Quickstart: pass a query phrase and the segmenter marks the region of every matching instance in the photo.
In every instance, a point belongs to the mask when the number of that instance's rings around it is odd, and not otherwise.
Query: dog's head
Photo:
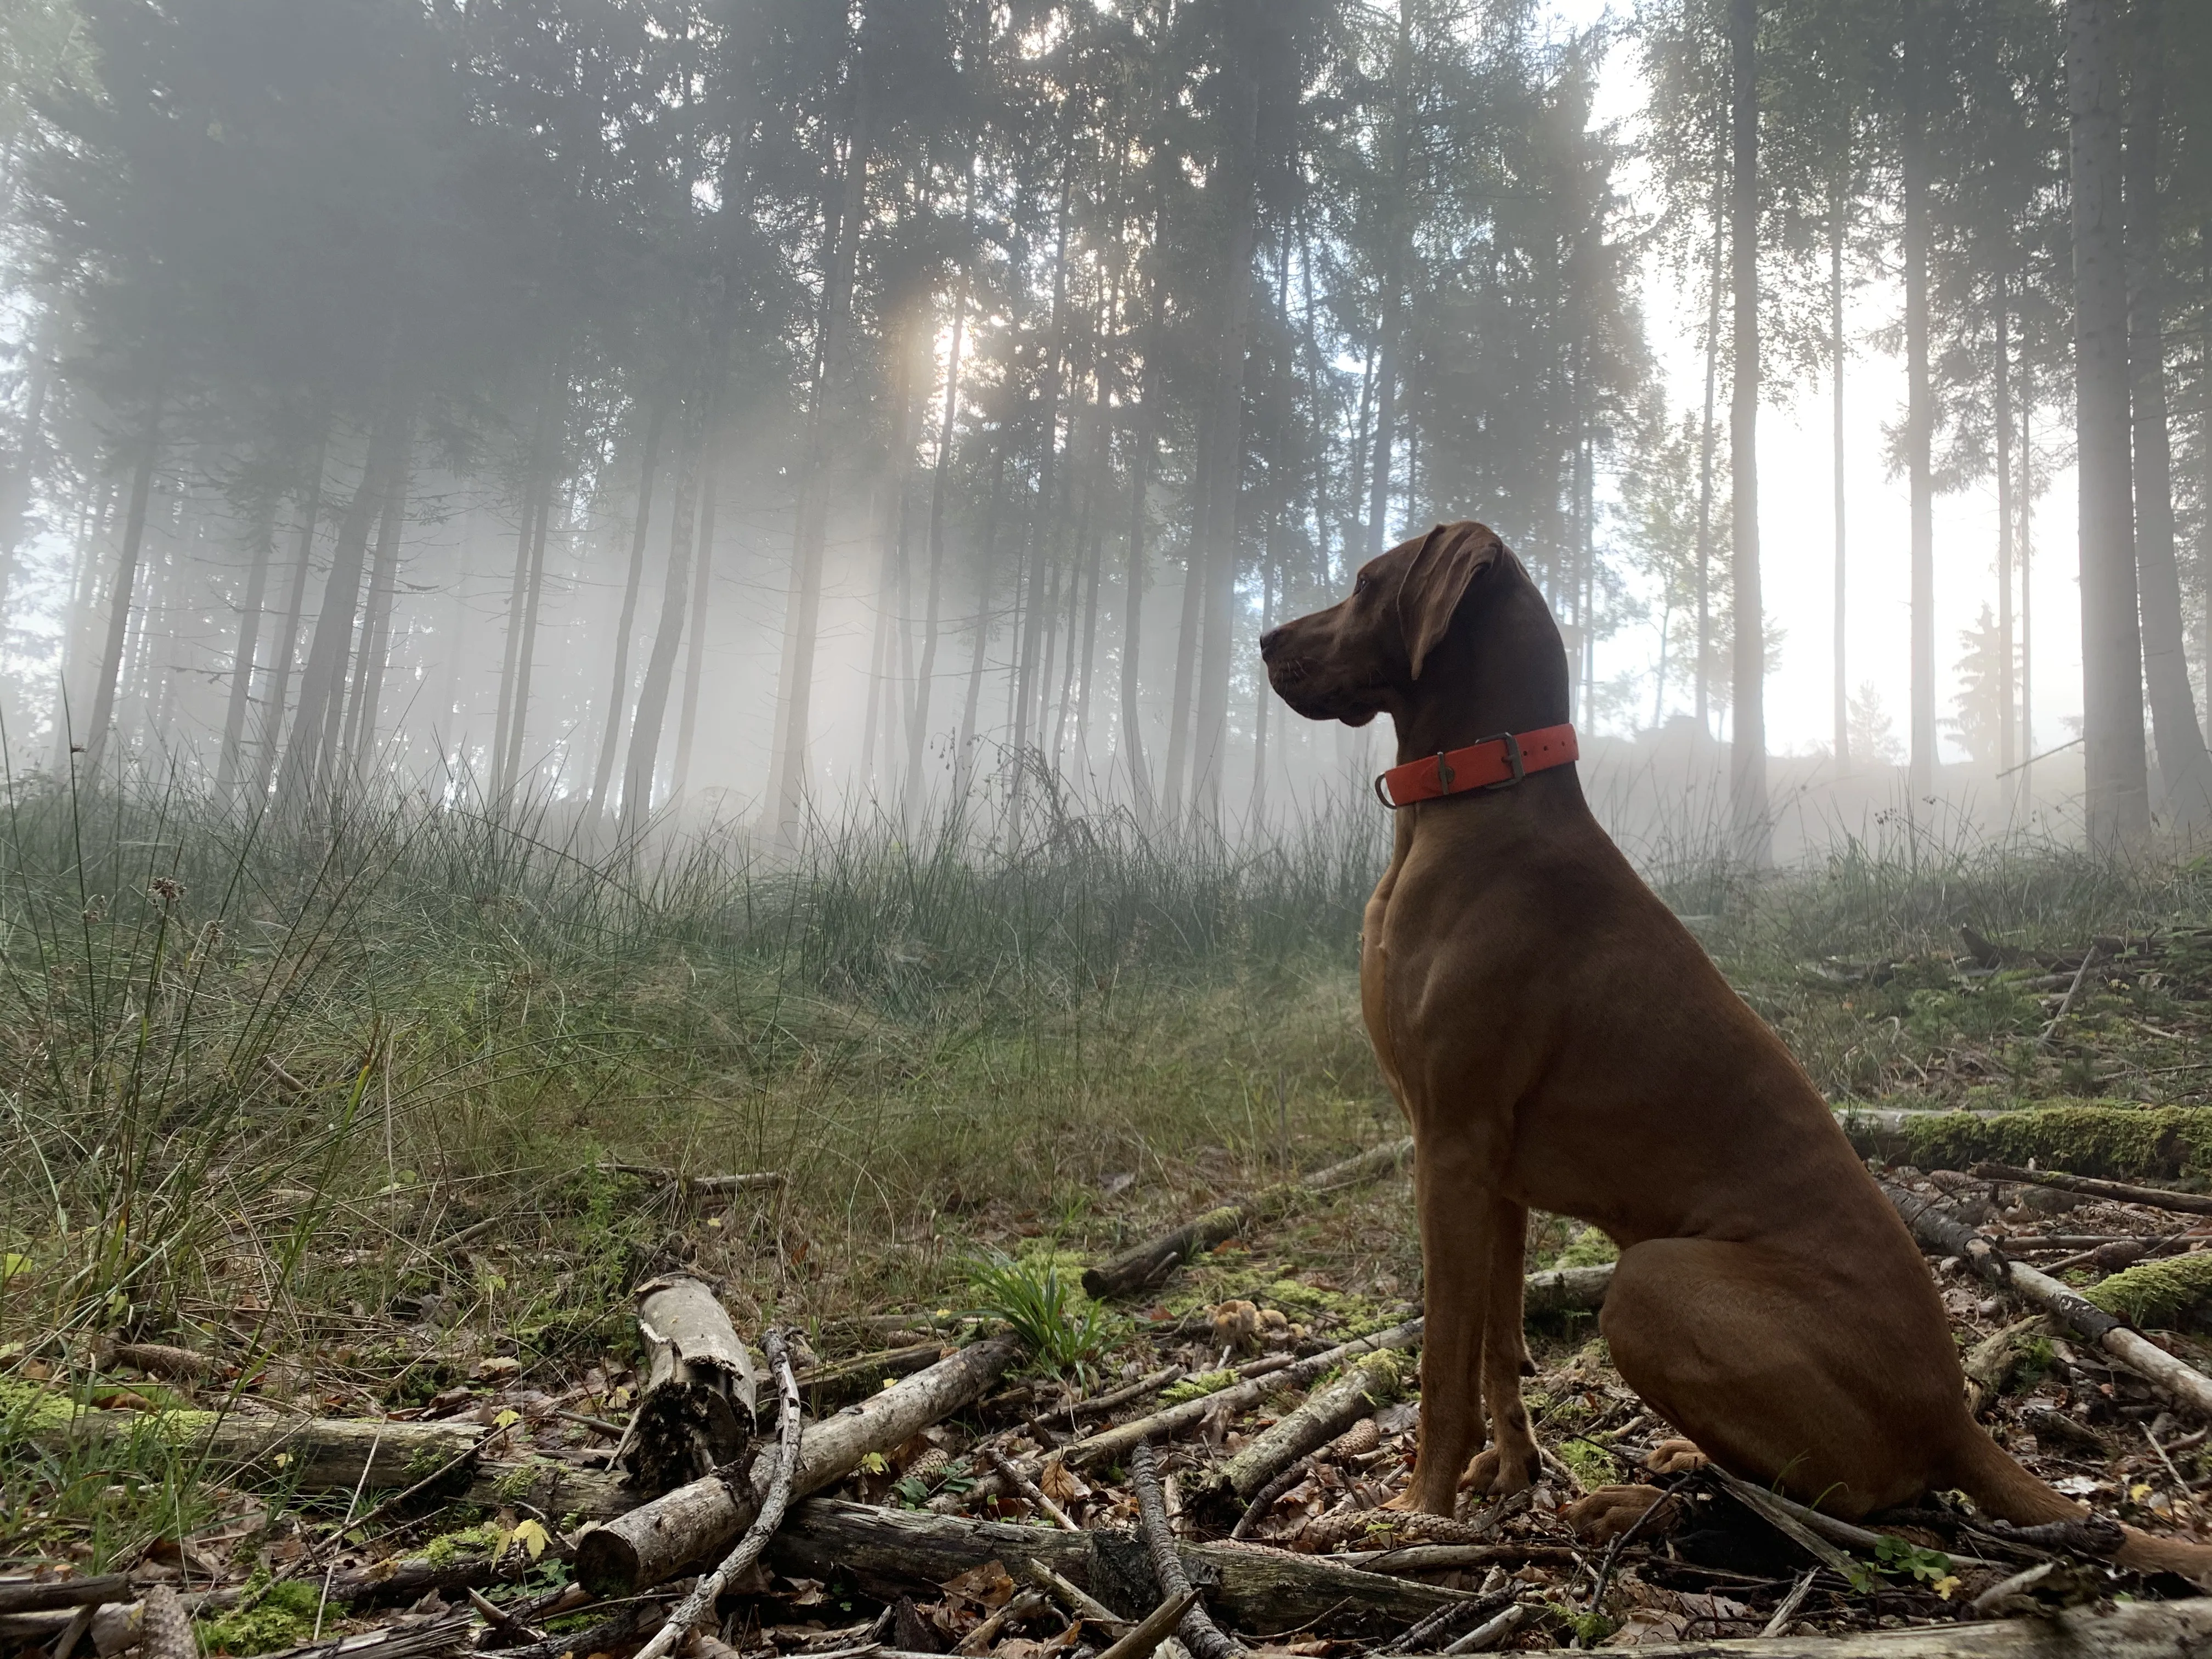
[[[1484,572],[1512,561],[1499,538],[1484,525],[1462,521],[1437,527],[1376,557],[1358,571],[1352,593],[1338,605],[1279,626],[1262,636],[1260,647],[1273,688],[1295,711],[1311,720],[1337,720],[1358,727],[1382,712],[1403,708]]]

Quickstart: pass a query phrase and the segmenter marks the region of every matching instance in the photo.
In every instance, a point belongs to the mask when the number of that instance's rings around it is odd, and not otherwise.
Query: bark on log
[[[2052,1171],[2038,1171],[1998,1163],[1976,1163],[1969,1172],[1976,1176],[2013,1184],[2031,1184],[2115,1201],[2142,1205],[2182,1214],[2212,1215],[2212,1197]]]
[[[1074,1442],[1061,1449],[1059,1454],[1070,1468],[1092,1466],[1127,1452],[1147,1439],[1172,1437],[1217,1410],[1240,1412],[1279,1390],[1302,1386],[1326,1372],[1379,1350],[1408,1348],[1419,1343],[1424,1322],[1417,1318],[1255,1377]]]
[[[796,1506],[768,1553],[777,1571],[823,1578],[842,1568],[871,1590],[892,1595],[918,1586],[933,1585],[996,1559],[1012,1571],[1039,1561],[1109,1601],[1098,1553],[1115,1547],[1142,1552],[1141,1542],[1130,1534],[1093,1530],[1083,1534],[816,1498]],[[1346,1561],[1255,1546],[1185,1543],[1177,1547],[1186,1571],[1227,1624],[1261,1636],[1317,1625],[1334,1632],[1377,1634],[1403,1627],[1468,1594],[1358,1569]]]
[[[1401,1390],[1404,1380],[1395,1352],[1377,1352],[1354,1363],[1337,1381],[1320,1389],[1207,1475],[1191,1498],[1200,1521],[1224,1527],[1234,1524],[1250,1501],[1284,1470],[1334,1438]]]
[[[1635,1651],[1651,1659],[2212,1659],[2212,1597],[2168,1602],[2136,1601],[2070,1608],[2051,1619],[2033,1618],[1850,1633],[1841,1637],[1751,1638],[1641,1646]]]
[[[2147,1380],[2171,1401],[2205,1419],[2212,1419],[2212,1380],[2159,1347],[2057,1279],[2006,1256],[1994,1242],[1967,1226],[1947,1204],[1920,1196],[1885,1180],[1879,1184],[1925,1249],[1963,1261],[1978,1275],[2061,1318],[2076,1334]]]
[[[630,1424],[624,1464],[636,1486],[656,1494],[707,1474],[737,1457],[746,1445],[757,1402],[759,1371],[722,1306],[707,1285],[695,1277],[674,1273],[653,1279],[636,1291],[637,1324],[649,1358],[647,1379]]]
[[[77,1578],[37,1579],[27,1577],[0,1578],[0,1614],[70,1608],[133,1599],[133,1587],[125,1575],[109,1574]]]
[[[694,1481],[579,1535],[576,1581],[602,1597],[627,1595],[664,1581],[687,1565],[722,1551],[750,1524],[767,1492],[771,1472],[758,1468],[745,1480],[726,1483],[716,1475]],[[820,1490],[849,1474],[869,1452],[889,1452],[921,1431],[976,1400],[1018,1358],[1019,1346],[1010,1339],[992,1339],[973,1346],[805,1431],[792,1492],[800,1496]]]
[[[1284,1213],[1297,1200],[1394,1174],[1413,1157],[1413,1140],[1408,1137],[1370,1150],[1297,1181],[1281,1183],[1242,1201],[1220,1206],[1145,1242],[1104,1263],[1085,1269],[1081,1279],[1086,1294],[1102,1299],[1156,1284],[1190,1255],[1227,1241],[1250,1225]]]
[[[810,1407],[818,1412],[826,1406],[840,1406],[880,1390],[884,1378],[908,1376],[937,1362],[946,1352],[945,1344],[932,1341],[868,1353],[849,1359],[817,1366],[799,1375],[799,1386]]]

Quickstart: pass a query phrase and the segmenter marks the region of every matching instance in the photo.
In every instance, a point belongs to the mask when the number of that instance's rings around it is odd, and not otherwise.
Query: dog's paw
[[[1540,1459],[1534,1447],[1517,1448],[1509,1455],[1494,1445],[1484,1450],[1471,1461],[1460,1480],[1461,1486],[1477,1494],[1504,1498],[1527,1490],[1535,1483]]]
[[[1668,1474],[1701,1470],[1711,1461],[1690,1439],[1676,1437],[1662,1441],[1643,1459],[1643,1467],[1652,1474]]]
[[[1400,1512],[1419,1512],[1414,1486],[1410,1484],[1398,1493],[1378,1506],[1382,1510]]]
[[[1559,1514],[1580,1541],[1588,1546],[1607,1545],[1642,1521],[1638,1536],[1654,1536],[1672,1528],[1680,1514],[1675,1503],[1657,1487],[1632,1485],[1603,1486],[1565,1507]],[[1663,1510],[1646,1521],[1644,1517],[1663,1501]]]

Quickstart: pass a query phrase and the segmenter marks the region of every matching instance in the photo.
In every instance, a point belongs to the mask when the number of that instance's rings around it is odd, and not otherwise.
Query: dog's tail
[[[1977,1425],[1969,1422],[1952,1471],[1952,1480],[1984,1512],[2018,1526],[2081,1518],[2087,1508],[2063,1497],[2030,1474]],[[2154,1536],[2130,1527],[2123,1527],[2124,1542],[2112,1559],[2118,1564],[2144,1572],[2170,1572],[2212,1587],[2212,1547]]]

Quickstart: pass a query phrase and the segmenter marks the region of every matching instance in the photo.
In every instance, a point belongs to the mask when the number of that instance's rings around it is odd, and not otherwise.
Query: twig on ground
[[[1026,1474],[1001,1454],[996,1447],[986,1444],[981,1453],[991,1467],[1017,1493],[1050,1518],[1058,1528],[1071,1532],[1079,1532],[1083,1529]]]
[[[2097,945],[2093,943],[2088,946],[2070,984],[2038,1041],[2037,1047],[2039,1051],[2049,1047],[2056,1032],[2070,1011],[2099,953]]]
[[[1255,1495],[1229,1534],[1234,1541],[1248,1538],[1282,1497],[1312,1472],[1315,1460],[1307,1455],[1284,1469]]]
[[[1191,1586],[1170,1528],[1153,1451],[1149,1442],[1139,1442],[1131,1455],[1130,1472],[1138,1500],[1143,1531],[1157,1581],[1164,1595],[1172,1597],[1189,1592]],[[1245,1650],[1220,1630],[1200,1602],[1195,1601],[1176,1626],[1180,1638],[1198,1659],[1240,1659]]]
[[[1771,1638],[1785,1635],[1789,1626],[1808,1595],[1819,1569],[1808,1569],[1801,1575],[1760,1632],[1762,1638]]]
[[[2146,1206],[2179,1213],[2212,1215],[2212,1197],[2070,1174],[2061,1171],[2039,1171],[1997,1163],[1978,1162],[1972,1165],[1969,1172],[1977,1177],[2013,1184],[2033,1185],[2121,1202]]]
[[[1188,1588],[1179,1594],[1171,1594],[1141,1620],[1104,1650],[1098,1659],[1148,1659],[1171,1635],[1183,1619],[1198,1606],[1198,1592]]]
[[[1117,1614],[1045,1562],[1034,1560],[1026,1564],[1025,1571],[1033,1582],[1055,1597],[1073,1616],[1111,1630],[1127,1630],[1131,1622]]]

